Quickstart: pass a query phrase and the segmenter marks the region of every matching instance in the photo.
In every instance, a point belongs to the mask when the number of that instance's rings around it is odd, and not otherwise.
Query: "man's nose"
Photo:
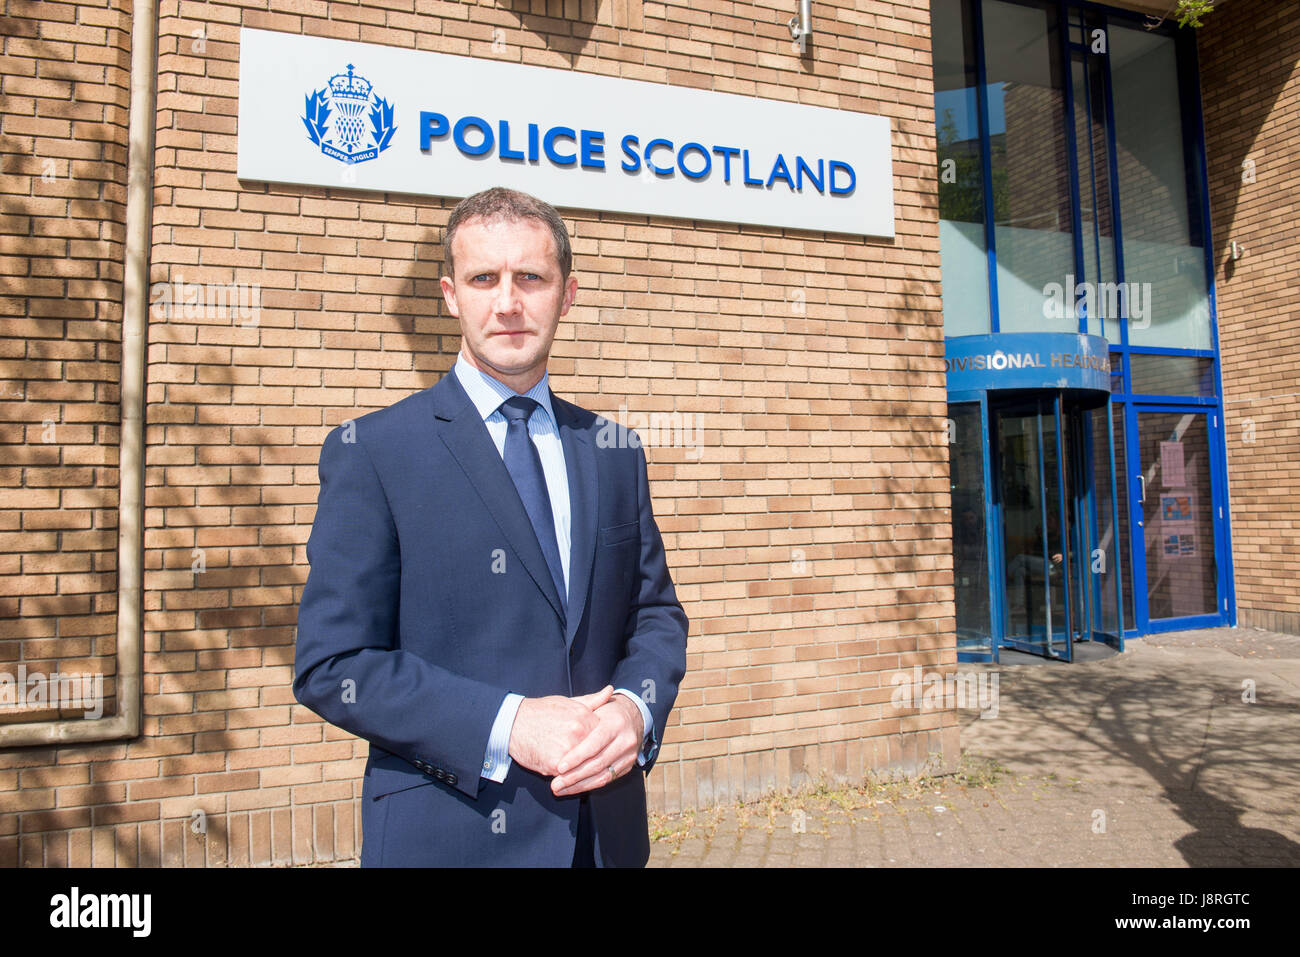
[[[494,310],[501,315],[513,315],[520,311],[521,305],[517,286],[512,275],[506,274],[501,277],[496,290],[496,295],[494,303]]]

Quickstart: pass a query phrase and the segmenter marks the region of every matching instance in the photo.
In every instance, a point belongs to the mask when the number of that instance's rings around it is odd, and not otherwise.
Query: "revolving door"
[[[1114,434],[1110,406],[1060,390],[1014,391],[950,406],[955,595],[959,659],[997,661],[999,647],[1070,661],[1076,641],[1100,641],[1122,649],[1123,609],[1119,593],[1121,539],[1127,532],[1117,524]]]

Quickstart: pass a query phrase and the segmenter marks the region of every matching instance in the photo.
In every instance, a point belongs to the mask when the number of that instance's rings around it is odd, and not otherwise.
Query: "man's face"
[[[480,218],[463,222],[455,232],[453,253],[455,277],[442,277],[440,286],[451,313],[459,319],[462,333],[461,350],[470,364],[521,393],[535,385],[542,378],[560,317],[567,313],[577,293],[576,277],[561,277],[553,237],[547,227],[535,219],[485,221]]]

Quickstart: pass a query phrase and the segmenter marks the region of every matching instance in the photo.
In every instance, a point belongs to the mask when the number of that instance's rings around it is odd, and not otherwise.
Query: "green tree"
[[[1154,25],[1158,25],[1171,16],[1176,16],[1180,27],[1190,26],[1196,28],[1203,26],[1202,16],[1213,11],[1215,0],[1176,0],[1176,2],[1164,16],[1156,20]]]

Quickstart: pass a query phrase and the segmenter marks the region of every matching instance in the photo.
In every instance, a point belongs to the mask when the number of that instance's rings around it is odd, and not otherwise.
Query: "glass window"
[[[949,406],[949,444],[954,572],[954,590],[958,651],[992,654],[989,595],[989,571],[985,519],[985,489],[983,465],[983,433],[979,403],[963,403]]]
[[[1209,350],[1212,345],[1203,233],[1198,194],[1183,123],[1175,38],[1113,23],[1109,35],[1124,272],[1130,344]]]
[[[1205,357],[1156,355],[1133,353],[1130,357],[1130,370],[1133,394],[1148,394],[1202,396],[1213,396],[1215,392],[1213,377],[1213,359]]]
[[[1058,7],[1027,6],[996,0],[987,0],[982,4],[992,173],[1000,331],[1043,331],[1078,332],[1079,323],[1071,308],[1057,308],[1063,297],[1048,294],[1053,284],[1060,290],[1075,271],[1073,231],[1058,12]]]
[[[1076,51],[1072,56],[1073,100],[1077,165],[1080,201],[1080,228],[1084,267],[1082,279],[1096,286],[1094,295],[1085,298],[1085,308],[1088,313],[1086,331],[1092,334],[1103,335],[1112,343],[1121,342],[1119,300],[1117,282],[1109,157],[1105,107],[1105,64],[1101,57]]]
[[[944,324],[947,337],[990,333],[984,177],[978,113],[973,18],[970,0],[932,0],[932,35],[935,81],[935,105],[939,176],[939,216]]]

